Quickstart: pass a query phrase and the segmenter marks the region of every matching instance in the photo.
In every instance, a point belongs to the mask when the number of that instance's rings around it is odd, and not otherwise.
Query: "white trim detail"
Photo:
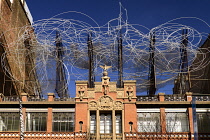
[[[26,108],[26,112],[48,112],[48,109],[46,108]]]
[[[0,112],[19,112],[19,108],[0,108]]]
[[[210,108],[196,108],[196,112],[209,112],[210,114]]]
[[[52,112],[75,112],[75,108],[54,108],[53,107]]]
[[[159,107],[158,109],[154,108],[153,109],[147,108],[140,108],[142,109],[137,109],[137,113],[140,112],[160,112],[160,111]]]
[[[167,108],[166,107],[165,112],[187,112],[187,108]]]

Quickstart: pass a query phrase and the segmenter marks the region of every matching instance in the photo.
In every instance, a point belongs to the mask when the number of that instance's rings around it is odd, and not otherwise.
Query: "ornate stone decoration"
[[[120,101],[115,101],[114,108],[116,110],[122,110],[123,108],[123,103]]]
[[[97,109],[98,105],[97,107],[97,102],[95,101],[90,101],[88,105],[89,105],[89,109]]]
[[[107,96],[102,96],[99,100],[99,109],[102,110],[109,110],[113,109],[113,99],[111,97]]]
[[[104,96],[100,97],[98,101],[90,101],[88,104],[88,108],[91,110],[114,110],[112,109],[117,110],[122,110],[124,108],[123,103],[122,101],[112,101],[114,100],[110,97],[108,96]]]
[[[122,98],[124,93],[124,91],[118,91],[117,94],[117,98]]]
[[[133,91],[134,90],[133,86],[128,86],[126,89],[127,96],[129,100],[130,102],[133,96],[134,96]]]
[[[84,96],[85,96],[85,86],[79,86],[78,89],[78,96],[80,99],[80,101],[82,101]]]
[[[107,95],[108,91],[107,89],[109,85],[110,77],[108,77],[108,73],[107,70],[113,66],[108,66],[104,65],[106,66],[99,66],[103,69],[104,69],[102,80],[102,85],[104,89],[104,95]]]
[[[95,92],[93,91],[87,91],[88,95],[88,98],[94,98],[95,96]]]

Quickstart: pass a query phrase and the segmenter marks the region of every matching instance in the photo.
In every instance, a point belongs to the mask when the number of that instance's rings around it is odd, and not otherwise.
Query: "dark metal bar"
[[[92,33],[88,33],[88,38],[87,42],[88,46],[88,50],[89,64],[89,73],[88,86],[89,88],[93,88],[94,86],[95,77],[94,74],[94,58],[93,51],[94,47],[93,49],[92,38]]]
[[[150,42],[149,51],[150,55],[149,60],[149,82],[148,95],[152,96],[155,95],[156,89],[156,83],[155,68],[155,62],[154,58],[155,52],[155,34],[154,31],[151,35]]]
[[[120,34],[118,40],[118,87],[121,88],[123,87],[123,53],[122,38],[122,34],[120,29]]]
[[[64,97],[68,97],[67,91],[68,91],[67,81],[66,78],[65,71],[63,63],[63,58],[64,52],[62,43],[62,39],[60,34],[59,31],[56,31],[56,89],[55,89],[59,97],[64,98]]]
[[[187,29],[183,29],[182,34],[182,41],[180,47],[180,54],[181,56],[180,61],[180,65],[179,67],[180,71],[178,75],[178,77],[175,81],[174,94],[185,94],[188,90],[189,92],[190,84],[189,80],[188,65],[188,56],[187,52],[188,38],[187,33],[188,35],[188,31]]]

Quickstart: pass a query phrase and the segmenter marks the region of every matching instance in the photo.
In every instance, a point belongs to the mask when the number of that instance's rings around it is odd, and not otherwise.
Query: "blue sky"
[[[84,13],[91,17],[101,26],[105,24],[110,20],[118,17],[120,12],[119,2],[121,2],[124,8],[126,8],[128,13],[128,20],[129,24],[140,24],[150,29],[162,24],[166,22],[177,18],[184,17],[195,17],[205,21],[206,23],[210,24],[209,12],[210,0],[26,0],[28,6],[33,17],[34,21],[50,18],[60,13],[71,11],[76,11]],[[181,24],[185,24],[194,28],[200,32],[210,33],[210,28],[205,24],[199,20],[189,19],[184,20],[180,20]],[[172,90],[173,86],[168,84],[169,88],[162,88],[160,92],[168,92],[168,89]],[[80,17],[75,17],[75,15],[67,14],[64,18],[79,18],[83,19]]]
[[[149,28],[152,28],[173,19],[181,17],[196,17],[200,18],[204,20],[208,23],[210,23],[209,12],[209,8],[210,2],[209,0],[26,0],[28,6],[34,19],[34,21],[42,19],[49,18],[57,14],[68,11],[78,11],[86,14],[90,16],[97,21],[101,26],[111,19],[118,17],[119,13],[119,1],[123,4],[123,6],[127,9],[129,17],[129,23],[134,24],[140,24],[145,26]],[[206,30],[202,26],[198,27],[204,30]],[[205,32],[210,32],[209,30]]]

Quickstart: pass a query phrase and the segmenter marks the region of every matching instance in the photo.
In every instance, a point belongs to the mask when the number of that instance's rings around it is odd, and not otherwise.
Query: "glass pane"
[[[109,113],[105,114],[101,114],[100,117],[100,133],[112,133],[112,119],[111,114],[107,114]]]
[[[138,126],[138,132],[160,132],[160,113],[145,113],[141,112],[143,113],[139,113],[137,114],[138,120],[137,124]]]
[[[96,115],[95,114],[91,114],[90,119],[90,133],[96,133]]]
[[[166,128],[167,132],[188,132],[189,130],[188,118],[187,113],[179,113],[173,112],[175,113],[166,113]]]
[[[46,121],[47,117],[47,113],[41,113],[35,112],[37,113],[27,113],[26,118],[26,131],[46,131],[47,125]]]
[[[122,123],[121,117],[120,113],[119,115],[118,113],[116,116],[116,133],[122,133],[122,124],[121,121]]]
[[[197,118],[198,132],[203,133],[209,133],[210,131],[210,124],[209,126],[210,122],[210,114],[208,113],[197,113]]]
[[[19,113],[0,113],[0,131],[19,131],[20,115]]]
[[[74,130],[74,113],[69,112],[67,113],[53,113],[53,131],[66,132],[73,132]]]

